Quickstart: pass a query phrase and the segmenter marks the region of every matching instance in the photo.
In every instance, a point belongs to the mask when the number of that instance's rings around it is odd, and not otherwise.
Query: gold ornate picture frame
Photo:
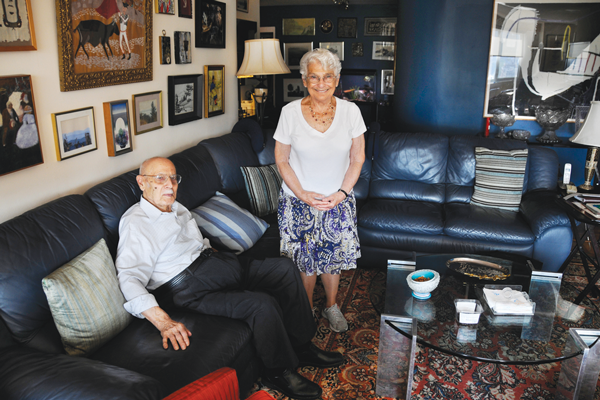
[[[28,51],[37,49],[30,0],[14,0],[9,3],[2,1],[0,11],[2,18],[0,22],[0,51]]]
[[[61,92],[152,80],[152,0],[140,0],[130,4],[105,1],[95,8],[88,6],[91,3],[68,0],[56,0],[58,35],[59,67],[60,86]]]

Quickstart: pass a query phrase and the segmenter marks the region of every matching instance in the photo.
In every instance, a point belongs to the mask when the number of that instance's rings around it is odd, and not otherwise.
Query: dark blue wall
[[[490,38],[494,0],[429,0],[425,1],[399,0],[397,29],[398,37],[395,96],[393,106],[395,121],[399,131],[438,132],[448,134],[476,134],[484,132],[486,123],[483,117]],[[586,149],[554,148],[558,154],[562,166],[569,161],[573,167],[573,181],[577,184],[582,183]],[[527,129],[535,136],[543,130],[535,121],[518,121],[509,129]],[[574,134],[574,123],[567,123],[557,131],[558,136],[569,137]],[[497,127],[491,126],[491,136],[498,131]]]

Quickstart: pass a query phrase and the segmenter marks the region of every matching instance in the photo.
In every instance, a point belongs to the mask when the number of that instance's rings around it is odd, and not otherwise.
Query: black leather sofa
[[[97,185],[82,195],[70,195],[38,207],[0,225],[0,399],[158,399],[221,367],[233,367],[237,372],[241,393],[246,393],[259,375],[261,366],[251,341],[251,331],[243,322],[168,308],[174,319],[181,320],[193,333],[191,346],[185,351],[163,350],[159,333],[149,322],[135,319],[119,334],[87,358],[65,355],[41,285],[41,279],[104,238],[114,258],[118,237],[118,223],[122,214],[141,197],[134,170]],[[570,248],[571,234],[567,218],[553,203],[558,167],[556,157],[550,149],[532,148],[525,192],[520,212],[508,214],[468,205],[473,184],[474,162],[472,151],[475,144],[505,148],[523,146],[521,142],[422,134],[377,133],[369,136],[368,156],[355,191],[359,206],[359,233],[363,250],[362,266],[384,265],[386,258],[400,258],[417,253],[502,250],[539,258],[550,266],[563,261],[567,241]],[[183,178],[177,199],[188,208],[197,207],[220,190],[244,208],[250,208],[240,167],[274,164],[272,130],[263,132],[252,122],[243,120],[227,135],[209,139],[170,157]],[[264,217],[270,226],[256,245],[242,255],[256,258],[278,255],[279,241],[276,215]],[[511,224],[518,224],[519,230],[511,229]]]

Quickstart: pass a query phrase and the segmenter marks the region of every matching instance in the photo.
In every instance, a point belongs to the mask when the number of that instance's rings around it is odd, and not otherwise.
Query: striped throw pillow
[[[262,237],[268,226],[266,222],[238,206],[224,194],[217,192],[216,195],[197,208],[191,210],[192,215],[199,227],[203,235],[207,237],[216,247],[225,248],[238,254],[250,248]]]
[[[471,199],[471,203],[479,206],[496,208],[513,211],[519,211],[519,207],[521,200],[528,153],[528,149],[504,150],[492,150],[482,147],[475,147],[476,164],[475,181],[474,191]]]
[[[120,290],[113,260],[103,238],[92,247],[71,261],[56,270],[42,280],[42,284],[56,326],[67,354],[75,356],[85,356],[89,355],[124,329],[129,323],[132,317],[123,307],[125,300]]]
[[[258,167],[240,167],[244,177],[247,191],[249,197],[252,210],[255,215],[264,216],[276,212],[278,207],[279,194],[282,183],[282,179],[275,164]]]

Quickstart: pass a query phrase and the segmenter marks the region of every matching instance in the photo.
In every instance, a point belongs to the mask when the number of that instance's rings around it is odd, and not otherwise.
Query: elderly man
[[[207,238],[203,238],[190,212],[175,199],[181,178],[172,163],[166,158],[153,158],[143,162],[136,180],[143,193],[139,203],[132,206],[121,218],[119,229],[120,236],[116,262],[120,286],[126,300],[125,309],[134,316],[147,319],[160,331],[165,350],[170,342],[175,350],[188,348],[192,334],[181,322],[173,321],[157,302],[171,300],[175,305],[206,314],[224,316],[245,321],[253,331],[254,344],[266,368],[262,377],[263,383],[292,398],[309,399],[321,397],[321,388],[294,371],[297,366],[309,365],[324,368],[340,365],[343,361],[342,354],[322,351],[311,343],[316,327],[298,270],[289,259],[281,258],[249,261],[241,264],[233,253],[213,251]]]

